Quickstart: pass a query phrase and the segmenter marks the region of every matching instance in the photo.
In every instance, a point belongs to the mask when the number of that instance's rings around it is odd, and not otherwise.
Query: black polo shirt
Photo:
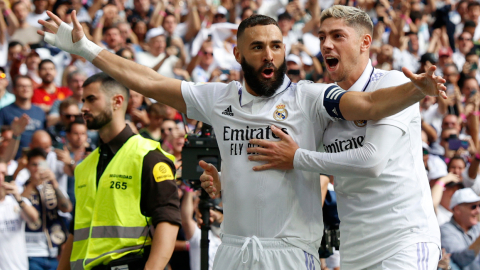
[[[154,166],[160,163],[164,163],[170,167],[174,176],[176,171],[173,162],[158,150],[153,150],[146,154],[143,161],[142,176],[142,185],[140,207],[143,215],[152,218],[152,223],[155,227],[159,222],[167,222],[181,226],[180,203],[175,179],[156,182],[153,172]],[[97,184],[106,167],[120,149],[134,134],[130,127],[127,124],[126,127],[113,139],[108,143],[104,143],[100,140],[99,152],[100,156],[97,168]],[[69,233],[73,233],[73,228],[74,220],[72,220]]]

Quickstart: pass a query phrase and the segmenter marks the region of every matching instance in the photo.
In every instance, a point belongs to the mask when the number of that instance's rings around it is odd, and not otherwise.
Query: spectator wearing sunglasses
[[[66,99],[61,102],[59,107],[60,117],[60,121],[56,125],[48,127],[48,132],[52,138],[53,145],[55,146],[56,143],[65,144],[66,142],[66,130],[69,124],[75,121],[75,119],[81,117],[80,110],[77,103],[74,99]]]
[[[214,63],[213,51],[213,47],[209,42],[205,42],[202,47],[198,54],[199,56],[199,64],[193,69],[192,74],[192,78],[194,82],[212,82],[216,77],[221,75],[218,69],[214,69],[215,64]]]
[[[9,105],[15,102],[15,96],[7,91],[7,87],[9,83],[5,71],[1,66],[0,68],[0,109]]]
[[[451,261],[464,270],[473,270],[480,269],[480,256],[478,256],[480,249],[480,224],[478,224],[478,219],[480,211],[480,198],[471,188],[465,188],[456,191],[452,197],[450,204],[453,214],[452,219],[440,227],[441,231],[441,243],[448,253],[451,253]]]

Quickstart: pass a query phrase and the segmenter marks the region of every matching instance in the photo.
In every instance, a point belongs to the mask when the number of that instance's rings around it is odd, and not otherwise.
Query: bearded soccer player
[[[436,269],[440,255],[440,236],[438,224],[436,220],[429,186],[422,159],[421,120],[418,104],[415,104],[396,114],[377,121],[330,121],[323,135],[323,143],[326,154],[306,149],[296,143],[295,137],[287,135],[274,128],[274,133],[282,139],[279,143],[253,139],[250,144],[263,146],[249,148],[248,153],[260,153],[248,157],[254,161],[268,161],[259,163],[252,169],[259,171],[266,169],[283,169],[287,175],[291,169],[333,175],[337,199],[340,222],[341,247],[340,251],[341,269]],[[322,54],[325,59],[328,74],[341,87],[349,92],[361,92],[372,93],[378,89],[400,85],[409,80],[400,72],[374,69],[369,58],[369,50],[372,39],[373,24],[370,18],[365,12],[353,7],[341,6],[334,6],[322,12],[319,36]]]
[[[444,94],[443,79],[433,75],[434,68],[421,75],[407,73],[412,81],[395,88],[384,89],[373,93],[347,93],[336,85],[313,84],[308,82],[292,83],[285,75],[285,48],[282,41],[282,33],[275,20],[269,17],[260,15],[250,17],[240,24],[237,34],[238,45],[234,50],[235,58],[242,66],[246,78],[244,84],[234,81],[228,84],[216,83],[198,85],[164,77],[149,68],[131,62],[102,49],[87,39],[73,11],[72,15],[73,29],[49,12],[52,22],[39,21],[53,33],[39,32],[47,42],[68,52],[80,55],[127,87],[187,114],[191,118],[211,124],[218,133],[217,139],[223,162],[224,195],[223,200],[225,212],[223,227],[224,234],[214,262],[214,269],[319,269],[318,249],[321,240],[323,226],[322,221],[320,187],[317,174],[296,170],[252,173],[252,164],[248,161],[246,149],[250,138],[274,139],[278,137],[270,129],[271,124],[278,123],[281,129],[292,136],[304,149],[316,150],[327,123],[341,116],[347,120],[378,119],[393,114],[417,102],[427,94],[435,95]]]

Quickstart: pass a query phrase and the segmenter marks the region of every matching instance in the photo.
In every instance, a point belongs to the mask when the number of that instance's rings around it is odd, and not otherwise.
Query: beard
[[[241,64],[244,75],[245,80],[248,85],[257,95],[265,97],[271,97],[282,84],[283,84],[284,78],[287,68],[285,58],[282,64],[278,68],[272,63],[267,63],[261,67],[257,70],[251,65],[247,63],[246,59],[243,56]],[[269,79],[266,79],[261,76],[262,72],[265,68],[272,68],[274,73],[273,77]]]
[[[95,117],[91,114],[84,114],[91,117],[90,119],[86,119],[86,124],[88,129],[98,130],[102,128],[104,126],[112,121],[113,115],[112,111],[111,110],[105,109],[105,110],[101,112],[98,116]]]

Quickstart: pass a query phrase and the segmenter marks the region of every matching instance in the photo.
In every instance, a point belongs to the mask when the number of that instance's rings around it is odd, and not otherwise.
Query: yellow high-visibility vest
[[[97,188],[97,165],[100,157],[98,148],[94,151],[75,168],[75,192],[76,200],[73,248],[70,259],[71,270],[89,269],[100,264],[107,264],[130,253],[143,253],[142,247],[151,245],[151,239],[148,232],[149,231],[150,219],[143,215],[140,208],[143,159],[152,150],[158,149],[166,156],[174,162],[174,157],[162,150],[159,143],[142,137],[138,135],[134,135],[120,148],[108,165],[100,178]]]

